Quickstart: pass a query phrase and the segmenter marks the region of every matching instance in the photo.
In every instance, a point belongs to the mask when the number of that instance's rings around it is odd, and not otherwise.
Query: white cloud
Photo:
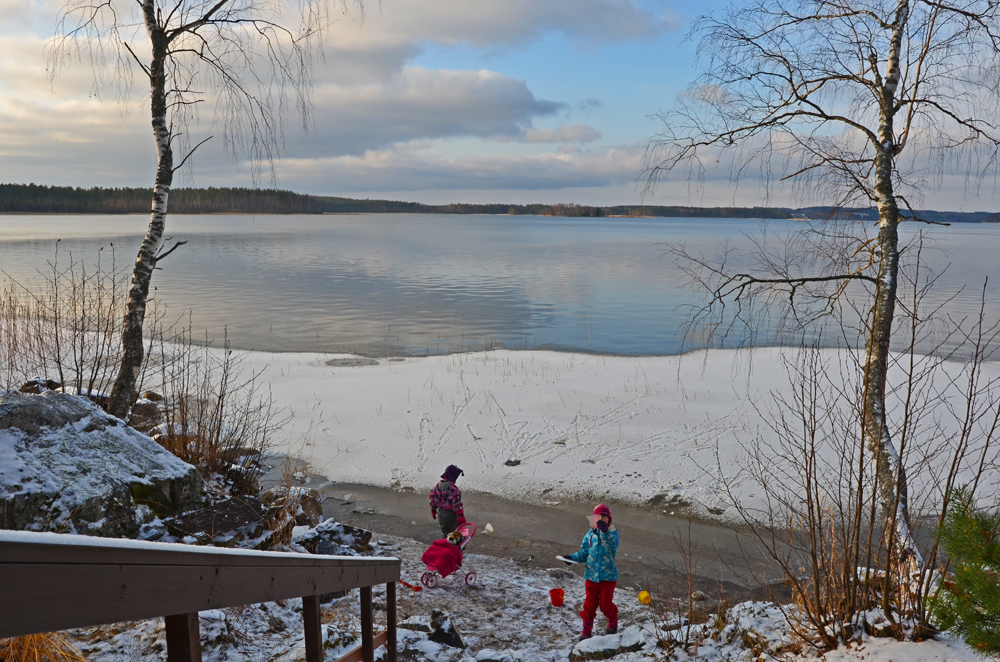
[[[477,156],[449,158],[408,151],[372,151],[363,155],[321,159],[287,159],[282,162],[284,177],[301,183],[311,191],[340,194],[354,190],[377,191],[459,190],[463,189],[498,190],[522,189],[527,190],[552,190],[581,187],[601,187],[633,182],[641,157],[641,148],[636,146],[591,151],[575,150],[526,155]]]
[[[524,141],[528,143],[568,143],[572,142],[585,143],[592,142],[600,138],[601,134],[587,124],[576,124],[574,125],[566,125],[553,129],[549,128],[528,130],[525,134]]]
[[[498,137],[519,138],[535,118],[554,114],[563,108],[563,104],[535,98],[525,82],[490,71],[446,71],[409,67],[383,84],[361,86],[325,85],[315,91],[316,116],[314,136],[289,138],[289,150],[297,156],[330,156],[354,154],[414,140],[459,137]]]
[[[665,12],[656,13],[631,0],[506,0],[499,2],[460,0],[393,0],[376,7],[370,3],[366,21],[360,29],[356,22],[348,19],[339,21],[334,27],[335,41],[368,41],[374,32],[382,43],[430,43],[491,48],[503,48],[534,40],[552,32],[560,32],[572,39],[589,44],[598,44],[650,38],[679,27],[677,20]]]

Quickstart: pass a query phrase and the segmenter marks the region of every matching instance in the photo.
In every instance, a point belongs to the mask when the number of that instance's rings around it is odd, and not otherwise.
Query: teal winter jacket
[[[586,562],[586,569],[584,575],[585,580],[596,582],[607,581],[617,581],[619,576],[615,561],[616,554],[619,544],[619,535],[615,527],[611,526],[608,532],[603,533],[596,529],[589,530],[583,537],[581,549],[569,557],[576,562]]]

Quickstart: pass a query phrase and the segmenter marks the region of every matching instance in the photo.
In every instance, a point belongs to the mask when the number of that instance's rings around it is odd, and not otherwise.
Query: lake
[[[664,252],[663,242],[685,242],[691,250],[717,254],[722,241],[739,248],[748,244],[745,234],[760,231],[760,221],[720,219],[607,219],[513,216],[377,215],[179,215],[168,217],[167,236],[189,242],[166,259],[154,276],[155,297],[173,319],[190,313],[194,328],[219,341],[225,328],[233,347],[269,351],[355,352],[374,356],[431,354],[489,347],[536,348],[628,355],[672,355],[685,349],[680,331],[696,295],[682,287],[684,275]],[[66,267],[71,259],[92,264],[102,246],[105,264],[113,250],[118,268],[130,268],[148,221],[148,216],[0,215],[0,271],[19,281],[38,280],[59,249],[59,264]],[[971,224],[948,227],[923,226],[930,239],[922,257],[930,269],[942,274],[927,302],[958,319],[976,314],[984,277],[999,283],[1000,225]],[[803,227],[800,221],[768,221],[768,233],[779,234]],[[759,345],[788,341],[771,331],[757,338]],[[994,295],[988,301],[989,317],[1000,318],[1000,304]]]

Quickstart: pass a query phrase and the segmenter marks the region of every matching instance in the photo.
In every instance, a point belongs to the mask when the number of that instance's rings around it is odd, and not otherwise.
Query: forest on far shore
[[[802,208],[756,207],[725,207],[622,205],[605,207],[570,204],[482,204],[459,203],[434,205],[413,202],[304,195],[283,189],[211,188],[174,188],[170,194],[170,214],[203,214],[226,213],[253,214],[394,213],[497,214],[577,217],[679,217],[712,218],[822,219],[834,217],[876,221],[879,216],[876,209],[837,209],[827,206]],[[133,214],[150,212],[152,189],[136,188],[98,188],[60,187],[31,184],[0,184],[0,213]],[[915,213],[919,219],[936,223],[1000,222],[1000,212],[945,212],[922,210]]]

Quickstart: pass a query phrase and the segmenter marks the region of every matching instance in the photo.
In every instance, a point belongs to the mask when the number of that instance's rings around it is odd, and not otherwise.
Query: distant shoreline
[[[284,190],[210,187],[205,189],[179,188],[170,191],[169,214],[229,215],[236,214],[270,215],[309,214],[322,215],[405,214],[505,215],[580,218],[686,218],[786,220],[839,220],[878,221],[878,210],[862,208],[842,209],[827,206],[796,208],[770,207],[720,207],[645,205],[641,204],[596,206],[573,204],[509,204],[505,203],[483,204],[458,203],[431,205],[415,202],[306,195]],[[31,184],[0,184],[0,214],[121,215],[150,213],[151,188],[94,188],[54,187]],[[1000,222],[1000,212],[961,212],[920,210],[916,212],[916,219],[934,223],[971,223]]]

